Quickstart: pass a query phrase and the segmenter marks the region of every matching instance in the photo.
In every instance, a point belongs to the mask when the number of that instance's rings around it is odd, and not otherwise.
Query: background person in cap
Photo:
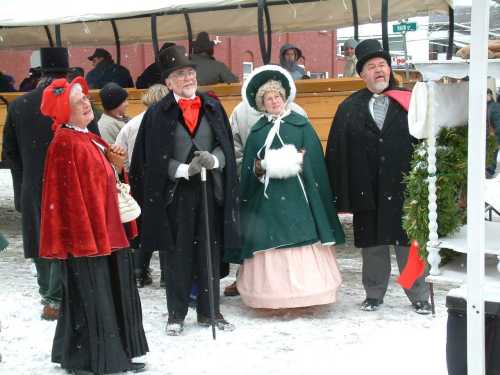
[[[88,84],[91,89],[99,89],[109,82],[113,82],[123,87],[134,87],[132,78],[128,69],[114,62],[110,53],[106,50],[101,48],[97,48],[94,53],[87,58],[93,63],[93,69],[89,71],[86,77]]]
[[[300,307],[333,303],[336,299],[336,292],[341,282],[333,245],[344,243],[344,234],[337,216],[325,166],[321,144],[312,126],[306,118],[290,110],[289,104],[294,100],[296,91],[293,79],[286,70],[278,66],[266,65],[253,71],[242,87],[242,96],[248,105],[262,114],[258,122],[252,127],[245,146],[241,170],[241,224],[243,239],[242,249],[226,253],[226,260],[242,264],[237,279],[237,288],[245,304],[254,308],[270,308],[275,309]]]
[[[119,170],[123,167],[125,152],[120,146],[107,144],[102,138],[88,131],[87,126],[92,120],[93,114],[88,96],[88,88],[83,77],[78,77],[70,83],[63,79],[54,80],[44,91],[40,109],[42,113],[53,118],[54,137],[48,149],[45,167],[41,214],[40,256],[46,259],[54,259],[60,262],[64,298],[54,337],[52,349],[52,361],[75,375],[108,374],[131,370],[142,370],[145,364],[131,362],[131,358],[144,355],[148,348],[142,322],[141,305],[133,274],[133,261],[128,242],[120,217],[116,188],[115,168]]]
[[[16,91],[15,87],[15,83],[13,77],[7,74],[6,74],[0,70],[0,92],[14,92]]]
[[[289,72],[292,76],[294,80],[302,79],[307,77],[304,69],[297,64],[298,59],[302,56],[302,52],[299,48],[292,44],[287,43],[282,46],[280,50],[280,65]]]
[[[31,91],[36,88],[41,77],[41,71],[40,67],[41,63],[40,54],[40,50],[36,50],[31,53],[30,64],[31,66],[29,70],[28,76],[22,80],[18,90],[22,92],[27,92]]]
[[[6,159],[10,164],[13,177],[16,208],[22,215],[23,244],[25,257],[34,259],[37,270],[37,279],[43,307],[42,318],[52,320],[57,319],[62,295],[59,261],[53,260],[39,258],[40,210],[42,191],[42,179],[47,148],[53,137],[53,132],[51,128],[52,121],[50,117],[44,116],[40,111],[43,91],[53,79],[66,77],[69,67],[68,52],[66,48],[42,48],[40,52],[42,77],[40,83],[36,89],[15,99],[9,106],[3,137],[3,149]],[[96,123],[92,122],[89,126],[89,131],[98,132]]]
[[[168,318],[166,330],[168,335],[178,335],[183,331],[184,320],[188,310],[189,294],[195,277],[200,290],[197,301],[197,315],[198,325],[209,326],[208,282],[205,255],[206,237],[202,204],[200,173],[202,166],[208,170],[207,186],[214,273],[213,284],[215,300],[216,326],[222,330],[233,330],[233,326],[224,319],[219,308],[219,275],[227,272],[220,272],[219,265],[222,254],[227,248],[239,248],[238,184],[233,142],[228,118],[219,101],[206,94],[197,92],[197,74],[193,62],[189,60],[183,48],[174,45],[161,52],[159,61],[165,83],[171,93],[149,108],[145,114],[136,139],[130,170],[130,179],[134,195],[141,205],[141,246],[145,249],[157,250],[166,252],[166,283]]]
[[[344,44],[344,51],[345,61],[343,73],[343,77],[358,77],[356,69],[357,59],[355,53],[355,49],[358,43],[355,39],[348,39]]]
[[[128,120],[126,113],[128,106],[128,101],[127,99],[128,95],[127,91],[115,83],[111,82],[106,84],[100,91],[99,93],[104,111],[98,122],[99,130],[101,137],[109,143],[114,145],[119,132],[125,125]]]
[[[231,83],[238,82],[238,77],[233,74],[225,64],[216,60],[213,56],[215,43],[209,39],[208,33],[204,32],[200,32],[193,44],[193,54],[191,58],[192,62],[196,65],[197,79],[199,85],[208,85],[220,83]]]
[[[377,310],[382,303],[386,292],[391,271],[390,246],[394,246],[399,269],[402,270],[406,264],[409,252],[409,240],[402,227],[402,211],[405,187],[403,179],[410,169],[410,165],[415,139],[409,135],[407,114],[411,92],[397,90],[391,68],[391,56],[383,49],[377,39],[363,40],[356,48],[355,52],[358,60],[356,68],[367,87],[356,92],[346,99],[338,108],[331,128],[327,144],[326,157],[331,186],[336,196],[337,209],[341,212],[353,212],[354,246],[362,248],[363,269],[362,276],[366,297],[361,306],[361,310],[370,311]],[[422,314],[429,314],[428,289],[422,276],[414,284],[412,288],[405,291],[416,312]]]
[[[155,84],[162,84],[161,75],[160,69],[157,61],[155,61],[146,68],[141,75],[137,78],[136,83],[136,88],[141,89],[146,89]],[[169,42],[165,42],[161,47],[159,51],[160,52],[167,48],[175,45],[175,43]]]

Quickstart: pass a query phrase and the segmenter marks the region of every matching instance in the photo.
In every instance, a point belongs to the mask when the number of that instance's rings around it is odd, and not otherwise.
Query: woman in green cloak
[[[280,309],[333,303],[336,299],[336,292],[342,281],[335,257],[335,245],[344,243],[344,234],[336,213],[335,203],[329,185],[321,144],[313,128],[306,118],[289,109],[289,103],[293,102],[296,90],[293,80],[288,72],[277,66],[268,65],[256,69],[242,87],[242,95],[249,105],[261,113],[261,118],[252,128],[245,146],[241,175],[241,215],[243,246],[241,250],[226,254],[226,260],[242,264],[238,274],[237,287],[244,303],[251,307]]]

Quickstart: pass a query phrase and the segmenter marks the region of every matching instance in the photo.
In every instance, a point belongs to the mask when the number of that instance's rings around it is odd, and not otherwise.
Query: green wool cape
[[[337,215],[333,195],[330,188],[321,144],[308,119],[292,111],[288,116],[284,117],[280,127],[280,135],[285,144],[294,144],[298,151],[304,148],[305,152],[301,177],[307,197],[306,201],[298,176],[281,179],[271,178],[266,191],[268,198],[264,196],[264,185],[254,174],[254,161],[259,150],[264,145],[267,134],[274,124],[263,116],[252,128],[245,146],[241,172],[241,229],[243,240],[242,250],[226,253],[226,261],[234,263],[242,263],[244,259],[252,257],[255,252],[275,248],[285,248],[301,246],[317,242],[341,244],[345,242],[344,233]],[[275,149],[283,146],[276,135],[270,148]]]

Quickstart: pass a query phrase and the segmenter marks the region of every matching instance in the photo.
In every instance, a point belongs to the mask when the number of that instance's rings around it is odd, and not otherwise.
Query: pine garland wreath
[[[437,179],[436,183],[437,199],[437,211],[438,233],[440,237],[451,234],[466,222],[467,157],[467,142],[468,128],[464,126],[449,129],[445,128],[441,130],[436,141],[436,155]],[[423,259],[427,259],[426,247],[429,235],[428,222],[427,141],[423,141],[416,146],[411,163],[411,170],[404,180],[406,186],[403,213],[403,226],[409,238],[417,240],[420,246],[420,254]],[[496,145],[495,137],[488,133],[487,140],[487,164],[491,163]],[[440,251],[443,263],[452,257],[455,252],[448,250]]]

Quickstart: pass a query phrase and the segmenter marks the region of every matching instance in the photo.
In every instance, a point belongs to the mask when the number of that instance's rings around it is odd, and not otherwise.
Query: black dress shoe
[[[362,303],[360,307],[360,310],[365,311],[377,311],[381,304],[383,304],[383,300],[378,299],[374,298],[366,298]]]
[[[170,336],[179,336],[182,334],[184,327],[184,320],[182,319],[169,318],[166,326],[166,334]]]
[[[151,273],[151,269],[148,268],[148,269],[138,276],[136,276],[136,280],[137,286],[138,288],[142,288],[148,285],[151,285],[153,281],[152,278]]]
[[[222,315],[223,314],[218,313],[215,317],[215,326],[220,330],[227,331],[231,331],[235,330],[235,326],[227,321],[225,319]],[[209,327],[211,326],[211,318],[201,314],[197,314],[197,321],[200,326]]]
[[[130,366],[127,371],[131,371],[135,373],[137,373],[145,371],[145,367],[146,367],[145,363],[139,362],[132,362],[131,361]]]
[[[417,314],[426,315],[431,314],[432,310],[432,308],[429,302],[427,301],[418,301],[413,303],[413,306]]]

